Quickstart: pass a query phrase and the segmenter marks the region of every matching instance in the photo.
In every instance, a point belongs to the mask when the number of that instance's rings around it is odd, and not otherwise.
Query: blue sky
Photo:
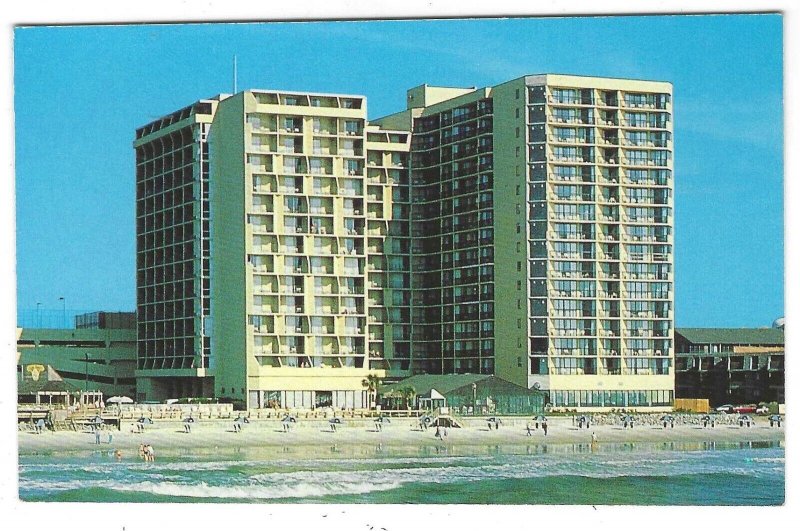
[[[453,86],[488,86],[529,73],[551,72],[664,80],[675,84],[676,325],[681,326],[764,326],[783,313],[783,210],[782,19],[776,15],[728,15],[481,20],[60,27],[21,28],[14,31],[18,309],[61,309],[60,297],[66,297],[68,309],[132,310],[135,306],[134,154],[131,145],[135,128],[201,98],[232,90],[232,55],[238,55],[238,88],[270,88],[363,94],[368,97],[370,118],[388,114],[404,107],[406,89],[423,83]]]

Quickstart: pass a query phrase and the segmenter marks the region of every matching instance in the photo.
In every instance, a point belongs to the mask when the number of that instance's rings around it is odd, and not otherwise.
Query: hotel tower
[[[251,407],[366,407],[371,400],[364,379],[370,374],[391,379],[418,374],[491,373],[519,385],[544,391],[553,408],[591,410],[616,408],[667,409],[673,404],[673,304],[672,89],[670,83],[548,74],[527,76],[484,89],[422,86],[408,90],[406,110],[369,122],[364,97],[254,90],[208,101],[214,111],[208,131],[208,198],[200,180],[195,213],[210,212],[210,314],[201,315],[202,300],[184,304],[195,310],[195,349],[209,340],[210,349],[182,355],[197,376],[212,377],[214,395],[246,400]],[[175,345],[158,333],[176,330],[160,323],[157,309],[152,320],[140,321],[140,341],[157,346],[139,348],[140,371],[176,371],[165,362],[180,357],[156,347]],[[151,123],[137,140],[139,166],[154,158],[151,137],[158,134]],[[206,136],[178,139],[202,156]],[[148,288],[139,283],[139,309],[148,308]],[[203,286],[201,259],[192,270],[196,286]],[[155,277],[156,297],[170,294]],[[164,209],[173,210],[177,195],[164,199]],[[200,250],[209,237],[194,233]],[[194,161],[201,177],[206,160]]]

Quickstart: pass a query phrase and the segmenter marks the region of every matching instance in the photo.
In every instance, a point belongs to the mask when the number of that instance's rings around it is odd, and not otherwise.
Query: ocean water
[[[785,494],[785,450],[778,444],[753,442],[725,446],[711,443],[686,445],[668,444],[578,445],[545,445],[459,448],[436,446],[409,449],[321,447],[314,450],[309,459],[309,448],[241,449],[159,452],[157,462],[144,462],[133,456],[118,460],[107,451],[48,454],[21,456],[19,467],[19,495],[23,501],[96,502],[410,503],[423,504],[490,504],[697,505],[782,505]]]

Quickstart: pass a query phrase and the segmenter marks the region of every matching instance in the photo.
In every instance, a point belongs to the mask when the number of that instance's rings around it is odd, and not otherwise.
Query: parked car
[[[717,412],[728,413],[733,413],[734,411],[734,406],[730,404],[726,404],[720,406],[715,409]]]
[[[761,415],[765,415],[769,414],[770,411],[768,406],[764,405],[758,407],[755,411],[755,413]]]
[[[755,413],[757,408],[756,406],[751,404],[752,405],[744,405],[736,406],[734,407],[734,411],[735,413],[744,414],[750,414]]]

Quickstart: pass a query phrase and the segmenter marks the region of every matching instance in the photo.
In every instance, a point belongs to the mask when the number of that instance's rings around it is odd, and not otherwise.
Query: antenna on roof
[[[233,94],[236,94],[238,92],[237,83],[237,57],[234,53],[233,60]]]

